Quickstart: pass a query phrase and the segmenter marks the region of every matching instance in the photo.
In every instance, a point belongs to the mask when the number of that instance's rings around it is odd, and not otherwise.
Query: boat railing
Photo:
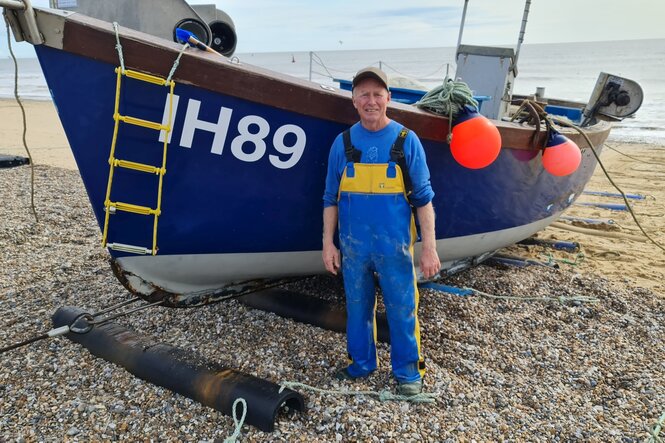
[[[309,51],[309,65],[308,80],[313,81],[313,74],[328,78],[336,82],[338,81],[337,77],[352,77],[355,71],[342,71],[328,66],[323,60],[320,55],[313,51]],[[383,60],[379,60],[368,64],[374,66],[378,65],[379,69],[386,72],[386,68],[396,73],[398,77],[412,81],[416,81],[420,79],[433,80],[435,75],[439,73],[443,74],[443,70],[445,67],[445,76],[436,77],[438,82],[444,78],[449,78],[450,74],[451,62],[443,62],[433,71],[422,75],[408,74],[401,71]],[[317,69],[317,66],[323,69],[324,73]],[[337,74],[335,76],[331,71]]]

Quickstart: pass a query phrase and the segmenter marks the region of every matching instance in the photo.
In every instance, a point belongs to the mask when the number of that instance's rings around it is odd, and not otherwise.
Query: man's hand
[[[440,266],[440,261],[437,252],[435,248],[423,248],[420,258],[420,269],[425,279],[428,279],[434,276],[439,272]]]
[[[420,269],[426,279],[429,279],[438,273],[440,268],[440,260],[436,248],[434,213],[432,202],[417,208],[417,214],[420,224],[421,229],[422,247],[420,258]]]
[[[323,236],[322,240],[323,246],[322,257],[326,269],[334,275],[337,275],[341,265],[340,258],[340,253],[333,241],[333,239],[338,220],[338,210],[337,206],[329,206],[324,208],[323,215]]]
[[[322,256],[323,260],[326,270],[330,272],[336,276],[341,265],[340,260],[340,253],[336,246],[331,242],[327,242],[323,244],[323,249]]]

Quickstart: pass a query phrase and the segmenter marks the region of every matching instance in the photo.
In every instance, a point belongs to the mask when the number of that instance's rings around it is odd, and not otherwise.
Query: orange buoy
[[[555,176],[564,176],[569,175],[577,170],[581,162],[581,152],[578,146],[571,140],[555,131],[552,131],[548,140],[542,156],[543,167],[551,174]]]
[[[488,119],[480,114],[473,108],[469,106],[465,106],[456,117],[453,123],[452,134],[452,139],[450,143],[451,152],[454,158],[460,165],[472,169],[478,169],[483,168],[489,165],[498,157],[501,147],[501,137],[499,132],[495,125]]]

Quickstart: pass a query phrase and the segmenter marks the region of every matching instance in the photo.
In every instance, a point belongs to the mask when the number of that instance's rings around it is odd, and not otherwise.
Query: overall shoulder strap
[[[348,129],[343,132],[343,137],[345,153],[346,158],[347,162],[360,162],[361,157],[362,153],[352,145],[350,133],[350,129]]]
[[[407,196],[410,196],[413,190],[412,184],[406,162],[404,151],[404,142],[409,132],[409,128],[403,127],[397,137],[391,148],[390,155],[390,160],[399,165],[401,169]]]

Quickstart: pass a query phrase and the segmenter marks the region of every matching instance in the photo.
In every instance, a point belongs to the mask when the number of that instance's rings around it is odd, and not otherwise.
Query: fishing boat
[[[33,8],[27,0],[0,0],[17,40],[33,44],[87,192],[116,276],[131,292],[149,300],[162,299],[170,306],[192,306],[212,302],[240,291],[259,288],[290,277],[325,273],[321,257],[322,197],[329,149],[335,136],[358,120],[349,92],[246,64],[232,56],[236,41],[232,22],[205,14],[177,1],[114,2],[112,7],[95,0],[53,1],[54,8]],[[499,249],[529,237],[558,219],[582,192],[598,161],[580,133],[563,127],[557,129],[581,148],[582,160],[574,174],[555,176],[543,169],[541,149],[545,143],[545,133],[525,123],[505,120],[510,101],[504,92],[516,73],[515,54],[492,48],[460,47],[458,65],[480,68],[481,77],[489,77],[481,63],[508,65],[484,96],[495,98],[482,104],[501,136],[501,151],[493,163],[481,169],[468,169],[454,160],[448,141],[449,119],[396,101],[389,105],[388,116],[416,132],[424,143],[435,195],[437,249],[446,273],[483,261]],[[599,153],[612,125],[607,120],[625,116],[636,104],[622,105],[630,80],[605,75],[583,109],[576,109],[587,120],[583,131]],[[130,10],[130,16],[140,17],[139,5],[151,3],[157,12],[149,24],[118,20],[116,27],[106,11]],[[217,52],[186,49],[172,38],[174,27],[187,28]]]

